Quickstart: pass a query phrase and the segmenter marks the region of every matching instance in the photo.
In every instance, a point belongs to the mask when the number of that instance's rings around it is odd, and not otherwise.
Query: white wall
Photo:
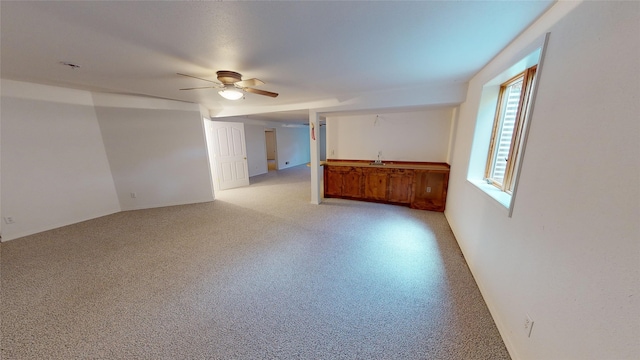
[[[130,210],[210,201],[214,200],[202,113],[198,105],[165,100],[141,98],[106,94],[94,94],[96,111],[118,196],[122,210]],[[131,193],[135,193],[136,197],[132,198]]]
[[[250,177],[266,173],[268,172],[267,155],[265,132],[265,127],[261,125],[249,124],[245,124],[245,135],[247,151],[248,169]]]
[[[309,130],[308,126],[298,126],[296,127],[280,127],[276,128],[277,157],[278,167],[279,170],[307,163],[310,161],[310,147]]]
[[[2,161],[2,186],[0,192],[2,200],[2,217],[14,217],[15,224],[3,224],[1,237],[5,241],[120,211],[119,205],[90,92],[6,80],[2,80],[2,93],[0,111],[0,118],[2,129],[1,151]]]
[[[319,157],[320,155],[320,160],[323,161],[327,160],[326,147],[326,137],[327,139],[326,130],[326,123],[322,125],[320,125],[320,130],[318,136],[319,136],[320,146]]]
[[[286,126],[281,123],[275,122],[259,121],[238,117],[225,117],[223,118],[214,118],[213,121],[230,121],[241,122],[245,124],[245,134],[247,138],[247,156],[249,164],[249,175],[253,176],[268,172],[266,160],[266,139],[264,131],[268,129],[275,129],[276,137],[278,168],[280,170],[310,162],[310,151],[309,128],[302,125]],[[252,171],[251,166],[264,160],[264,172],[260,172],[263,164],[257,164],[257,170]],[[247,126],[251,126],[251,135],[247,135]],[[258,137],[258,132],[262,133]]]
[[[331,159],[366,160],[377,160],[378,151],[382,153],[381,160],[392,161],[415,161],[446,162],[449,148],[452,114],[452,108],[448,107],[429,110],[377,114],[338,116],[326,116],[326,157]]]
[[[216,169],[215,158],[215,141],[213,131],[213,121],[209,120],[207,116],[203,116],[203,126],[205,134],[205,139],[207,146],[207,150],[209,169],[210,180],[214,199],[215,197],[215,191],[219,191],[219,184],[213,180],[215,179],[214,171],[215,167]]]
[[[559,2],[470,81],[467,101],[460,106],[449,186],[446,215],[502,335],[514,359],[640,359],[640,195],[639,139],[640,129],[640,79],[638,68],[640,57],[640,4],[636,2]],[[547,31],[551,33],[542,71],[512,218],[508,218],[506,209],[465,180],[482,85],[511,63],[511,56]],[[526,313],[535,321],[532,334],[528,339],[523,328]]]

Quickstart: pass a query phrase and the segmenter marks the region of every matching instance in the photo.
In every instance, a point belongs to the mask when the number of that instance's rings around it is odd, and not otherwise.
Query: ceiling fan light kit
[[[274,98],[278,96],[278,93],[261,90],[249,87],[263,85],[264,82],[255,78],[243,80],[241,74],[237,72],[225,70],[217,71],[217,78],[220,83],[210,80],[186,74],[178,73],[178,75],[189,77],[213,83],[215,86],[189,88],[179,89],[182,90],[207,89],[212,88],[223,88],[218,93],[227,100],[238,100],[244,97],[244,92],[249,92],[254,94],[272,97]]]
[[[238,90],[237,90],[232,86],[227,86],[222,90],[218,92],[223,98],[230,100],[238,100],[244,97],[244,93]]]

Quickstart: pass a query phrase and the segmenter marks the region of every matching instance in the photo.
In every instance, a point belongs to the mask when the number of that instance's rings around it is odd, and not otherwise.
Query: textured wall
[[[114,102],[108,94],[95,94],[97,115],[117,192],[122,209],[126,210],[174,205],[208,201],[213,201],[213,196],[206,142],[200,108],[196,105],[165,101],[161,101],[152,108],[137,105],[135,98],[118,99]],[[131,197],[131,193],[136,193],[136,198]]]
[[[461,105],[453,159],[446,215],[513,358],[525,359],[640,359],[640,252],[638,240],[640,236],[640,180],[638,135],[640,131],[640,78],[637,68],[640,57],[640,4],[636,2],[600,2],[568,3],[560,2],[517,39],[470,82],[467,101]],[[508,218],[507,210],[465,180],[482,85],[503,68],[508,67],[514,55],[534,38],[547,32],[551,33],[541,75],[513,216]],[[523,329],[527,313],[535,321],[530,339]]]
[[[446,162],[450,138],[452,109],[448,107],[435,109],[411,112],[404,112],[341,116],[327,116],[327,158],[334,159],[367,160],[375,160],[381,151],[381,160]]]
[[[116,212],[120,209],[90,92],[4,80],[2,84],[1,116],[2,136],[2,187],[0,195],[2,199],[2,217],[13,217],[14,224],[3,224],[2,231],[3,241]]]

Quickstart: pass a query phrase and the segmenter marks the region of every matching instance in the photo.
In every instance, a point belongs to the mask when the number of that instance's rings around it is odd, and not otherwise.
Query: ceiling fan
[[[214,86],[196,87],[179,89],[182,90],[207,89],[212,88],[222,89],[218,93],[223,97],[230,100],[238,100],[244,96],[243,92],[247,92],[255,94],[267,96],[275,98],[280,94],[277,93],[253,88],[250,86],[256,86],[263,85],[264,82],[255,78],[244,80],[242,80],[242,75],[237,72],[225,70],[216,71],[218,82],[186,74],[178,73],[177,74],[182,76],[189,77],[209,82],[215,84]]]

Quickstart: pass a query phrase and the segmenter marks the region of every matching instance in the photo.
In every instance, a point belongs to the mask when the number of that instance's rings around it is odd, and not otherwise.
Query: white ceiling
[[[436,96],[462,86],[502,49],[551,5],[553,1],[499,1],[349,2],[345,1],[279,2],[83,1],[46,2],[0,1],[0,66],[2,78],[112,93],[134,94],[203,104],[215,116],[248,116],[258,119],[307,122],[309,108],[322,112],[410,106],[414,107],[440,105],[456,97]],[[179,88],[207,86],[206,82],[177,75],[178,72],[214,80],[216,70],[232,70],[242,73],[244,78],[258,78],[267,83],[257,88],[280,93],[276,99],[247,93],[245,99],[234,102],[221,98],[215,89],[180,91]],[[397,94],[416,94],[410,101],[394,103]],[[59,63],[67,61],[81,66],[76,70]]]

